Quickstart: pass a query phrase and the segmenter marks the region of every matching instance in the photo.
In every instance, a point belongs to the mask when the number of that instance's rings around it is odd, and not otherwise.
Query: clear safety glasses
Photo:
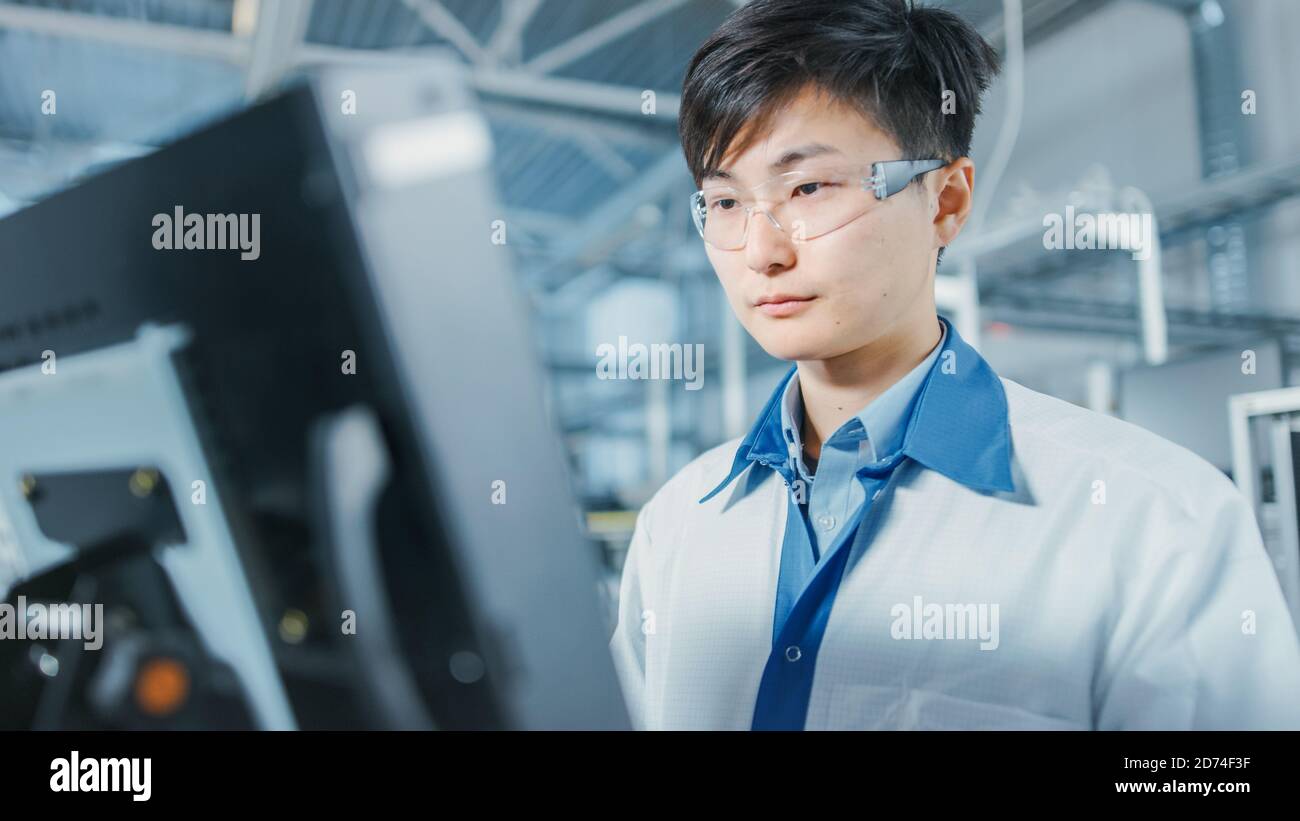
[[[724,185],[709,186],[691,196],[691,214],[698,231],[706,243],[719,250],[739,250],[745,246],[751,217],[755,212],[762,212],[776,229],[789,232],[795,242],[813,239],[835,230],[862,216],[876,204],[904,189],[915,177],[947,165],[942,159],[885,161],[869,164],[821,166],[781,174],[751,189],[743,190]],[[770,207],[760,208],[759,203],[767,203]]]

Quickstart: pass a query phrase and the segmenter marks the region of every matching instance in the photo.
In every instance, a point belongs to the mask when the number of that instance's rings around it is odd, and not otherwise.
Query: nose
[[[795,261],[795,250],[790,234],[778,227],[776,220],[766,210],[755,210],[750,217],[745,249],[747,267],[760,274],[772,273],[792,267]]]

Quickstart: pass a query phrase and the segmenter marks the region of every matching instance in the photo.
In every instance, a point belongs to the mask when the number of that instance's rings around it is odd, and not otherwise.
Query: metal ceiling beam
[[[1022,290],[1014,287],[997,286],[986,291],[981,288],[981,305],[986,317],[1014,325],[1056,331],[1071,331],[1139,338],[1141,321],[1135,306],[1127,302],[1111,302]],[[1300,321],[1287,317],[1248,313],[1207,311],[1183,308],[1167,308],[1170,342],[1177,346],[1194,346],[1209,349],[1233,345],[1263,336],[1300,340]]]
[[[567,236],[579,229],[577,222],[568,217],[535,210],[519,208],[511,208],[507,213],[507,224],[519,228],[531,235],[544,237],[549,240],[558,236]]]
[[[0,4],[0,29],[20,30],[222,61],[241,67],[247,64],[253,42],[226,32],[136,20],[126,20],[98,15]],[[480,92],[500,98],[522,100],[575,110],[587,110],[630,119],[676,121],[680,101],[677,94],[656,91],[656,113],[641,114],[641,89],[594,82],[539,76],[519,71],[485,69],[471,71],[469,80]],[[307,43],[297,50],[297,64],[309,63],[364,64],[385,65],[420,64],[440,49],[416,50],[384,50],[354,49]]]
[[[519,71],[482,70],[473,73],[472,82],[479,91],[493,95],[550,104],[558,107],[594,110],[622,117],[637,119],[658,119],[676,121],[680,105],[680,95],[656,91],[656,105],[654,114],[642,114],[642,89],[601,83],[535,75]]]
[[[576,35],[570,39],[530,60],[523,66],[526,71],[542,74],[547,73],[572,63],[684,4],[687,0],[643,0],[643,1]]]
[[[600,167],[613,179],[622,181],[634,176],[637,170],[635,166],[627,160],[597,135],[590,134],[579,134],[574,136],[574,141],[587,157]]]
[[[479,65],[487,63],[487,54],[472,33],[468,31],[460,21],[437,0],[400,0],[403,4],[417,14],[426,26],[453,45],[473,64]]]
[[[668,150],[676,144],[676,134],[668,127],[672,124],[658,118],[646,124],[627,123],[582,112],[558,112],[550,108],[528,105],[519,101],[492,99],[482,101],[482,108],[489,118],[497,118],[512,125],[520,125],[566,139],[575,139],[584,134],[589,134],[620,146],[650,151],[657,154]]]
[[[1202,6],[1204,0],[1147,0],[1147,2],[1156,5],[1163,6],[1185,13],[1190,12]]]
[[[246,69],[245,86],[245,100],[253,101],[275,87],[294,64],[297,49],[302,45],[311,13],[312,0],[277,0],[277,2],[263,3],[257,6],[258,12]]]
[[[106,16],[41,8],[0,4],[0,29],[19,30],[55,36],[90,40],[133,48],[175,53],[195,57],[220,60],[239,65],[244,65],[251,48],[251,41],[226,32],[116,18]]]
[[[522,58],[523,44],[523,33],[541,5],[542,0],[503,0],[501,19],[489,40],[486,49],[489,59],[496,64],[505,61],[516,63]]]
[[[675,149],[668,152],[649,168],[639,174],[632,183],[621,188],[591,209],[576,231],[558,245],[556,254],[539,277],[542,288],[549,290],[565,282],[574,270],[585,270],[598,258],[607,255],[628,240],[630,227],[640,209],[648,204],[656,206],[677,187],[689,184],[690,177],[680,150]]]
[[[241,67],[253,58],[255,40],[230,34],[175,25],[0,4],[0,27],[115,44],[130,48],[154,50],[220,60]],[[679,104],[677,94],[659,93],[655,115],[641,114],[641,89],[559,78],[543,77],[516,71],[487,69],[469,71],[470,82],[482,93],[493,97],[596,112],[646,122],[674,122]],[[640,205],[660,199],[676,183],[687,178],[680,152],[674,146],[666,150],[665,156],[630,185],[596,207],[577,230],[566,232],[573,239],[561,248],[557,263],[561,265],[592,256],[596,249],[621,242],[620,236]],[[306,43],[296,50],[295,63],[420,64],[428,60],[428,53],[361,50]],[[274,72],[263,69],[260,78],[274,77]],[[277,25],[267,30],[285,31]]]
[[[670,92],[656,91],[656,108],[653,114],[642,114],[642,97],[644,89],[598,82],[534,75],[522,71],[485,68],[469,68],[468,81],[479,93],[501,99],[541,104],[557,108],[593,112],[644,122],[662,121],[675,125],[680,105],[680,96]],[[300,63],[311,63],[392,66],[425,64],[430,53],[442,52],[440,48],[397,50],[352,49],[311,44],[300,49]]]
[[[1185,186],[1167,195],[1152,199],[1162,242],[1168,242],[1175,233],[1202,226],[1227,216],[1269,207],[1282,200],[1300,196],[1300,161],[1288,158],[1272,163],[1255,165],[1233,174],[1198,183],[1189,190]],[[945,263],[975,258],[1013,246],[1025,244],[1037,246],[1044,232],[1043,218],[1037,216],[1002,225],[956,244],[945,253]]]

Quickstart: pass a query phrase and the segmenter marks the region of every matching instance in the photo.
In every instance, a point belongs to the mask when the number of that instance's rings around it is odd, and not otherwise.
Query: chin
[[[812,340],[798,338],[791,335],[769,333],[763,336],[756,338],[760,345],[767,353],[775,358],[786,361],[813,360],[827,358],[829,345],[818,344]]]

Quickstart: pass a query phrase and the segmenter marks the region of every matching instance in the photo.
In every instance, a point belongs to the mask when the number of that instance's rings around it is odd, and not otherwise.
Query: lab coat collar
[[[938,315],[946,328],[943,347],[920,390],[916,406],[909,422],[900,453],[964,485],[980,491],[1014,491],[1010,465],[1011,445],[1006,397],[1000,379],[984,359],[962,339],[948,318]],[[741,442],[727,476],[699,502],[706,502],[733,482],[751,463],[757,462],[778,471],[788,484],[793,480],[781,431],[780,403],[786,386],[796,371],[797,365],[786,373],[760,412],[755,425]]]

